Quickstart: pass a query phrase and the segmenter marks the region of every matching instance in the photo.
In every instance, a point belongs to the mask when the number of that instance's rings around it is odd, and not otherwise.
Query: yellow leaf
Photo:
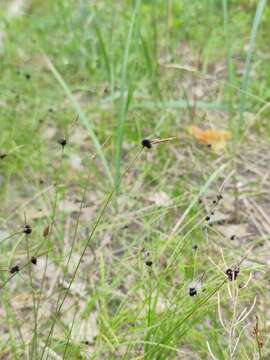
[[[227,143],[231,138],[231,133],[228,131],[219,130],[210,128],[208,129],[202,129],[196,126],[192,125],[187,129],[189,134],[198,142],[201,144],[211,146],[211,148],[215,151],[225,150]]]

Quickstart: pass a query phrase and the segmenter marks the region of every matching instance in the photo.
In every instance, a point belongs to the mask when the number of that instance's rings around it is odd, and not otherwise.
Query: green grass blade
[[[228,4],[228,0],[223,0],[223,24],[225,41],[226,51],[227,74],[229,84],[233,84],[234,77],[234,73],[232,59],[232,54],[231,41],[229,23],[229,15]],[[232,98],[233,100],[233,95],[232,88],[228,86],[228,99],[230,116],[230,120],[229,124],[231,131],[234,127],[234,124],[232,123],[233,119],[232,118],[233,105]]]
[[[140,9],[141,0],[137,0],[134,7],[132,17],[130,24],[124,56],[122,68],[121,83],[121,90],[120,88],[121,96],[121,106],[118,117],[117,124],[116,144],[115,165],[115,184],[121,185],[119,183],[120,176],[122,145],[124,133],[124,124],[126,116],[129,99],[130,92],[129,90],[130,86],[128,83],[127,75],[128,71],[128,64],[132,40],[134,35],[134,31],[137,17]]]
[[[90,122],[82,110],[80,105],[76,99],[73,95],[70,89],[61,75],[52,63],[50,59],[45,55],[45,59],[48,66],[50,70],[64,91],[66,95],[70,101],[79,117],[80,121],[87,129],[92,140],[97,153],[100,157],[106,173],[111,183],[114,184],[110,169],[101,147],[101,145],[96,135]]]
[[[260,0],[257,6],[256,13],[254,17],[248,48],[247,57],[246,59],[244,71],[242,83],[242,88],[243,92],[240,100],[240,119],[238,129],[238,133],[242,130],[244,123],[244,113],[246,102],[246,96],[244,92],[246,92],[248,88],[252,59],[253,53],[255,48],[256,38],[258,30],[262,17],[265,6],[267,2],[267,0]]]
[[[181,99],[177,100],[171,100],[159,102],[146,101],[142,101],[137,103],[132,106],[136,108],[161,109],[189,109],[192,105],[193,107],[193,102],[191,102],[185,99]],[[196,108],[201,109],[215,109],[227,111],[227,107],[225,104],[215,103],[200,101],[196,101]]]
[[[108,79],[108,82],[112,85],[112,81],[111,70],[110,60],[103,37],[99,24],[97,20],[95,20],[94,23],[94,27],[96,32],[97,38],[99,42],[100,47],[100,51],[102,56],[103,57],[106,70]],[[112,86],[111,87],[112,90]]]

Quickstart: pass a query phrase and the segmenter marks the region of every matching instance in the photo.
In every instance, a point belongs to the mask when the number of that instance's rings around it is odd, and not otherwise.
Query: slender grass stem
[[[109,194],[102,207],[98,217],[89,235],[84,247],[77,264],[68,286],[65,291],[61,302],[57,309],[50,329],[41,355],[41,360],[42,360],[46,349],[48,347],[50,339],[53,333],[54,327],[58,316],[63,306],[71,286],[73,283],[77,274],[83,258],[88,247],[95,233],[98,226],[102,219],[109,204],[115,193],[116,189],[115,186]],[[140,148],[140,149],[135,156],[126,169],[123,173],[121,177],[125,175],[129,170],[133,166],[137,160],[143,149],[144,148]]]

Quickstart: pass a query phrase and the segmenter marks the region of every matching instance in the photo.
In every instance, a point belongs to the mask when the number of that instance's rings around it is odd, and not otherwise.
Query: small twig
[[[255,296],[252,306],[251,306],[249,311],[242,317],[243,311],[242,314],[238,317],[237,321],[238,319],[238,324],[239,324],[248,317],[254,308],[256,303],[257,297]],[[246,308],[245,309],[246,311]]]
[[[253,336],[255,337],[257,346],[258,347],[259,359],[260,360],[262,359],[262,353],[261,348],[262,348],[264,343],[263,342],[262,338],[260,338],[259,333],[259,319],[257,315],[255,315],[256,321],[256,322],[253,328]]]
[[[214,355],[211,349],[209,342],[208,341],[206,342],[208,350],[210,355],[213,360],[218,360]]]

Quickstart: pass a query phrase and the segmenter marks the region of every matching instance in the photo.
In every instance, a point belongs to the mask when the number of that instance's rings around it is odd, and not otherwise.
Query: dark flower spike
[[[195,244],[193,247],[193,249],[195,252],[198,248],[198,245]]]
[[[148,149],[152,148],[152,145],[151,140],[147,139],[143,139],[141,142],[141,145],[146,148]]]
[[[37,258],[36,257],[32,257],[31,259],[31,263],[34,265],[38,264],[37,263]]]
[[[189,284],[188,291],[189,296],[193,297],[193,296],[197,295],[200,290],[201,290],[202,286],[202,281],[204,277],[205,273],[204,271],[200,276]]]
[[[11,267],[9,271],[10,273],[11,274],[18,273],[20,269],[19,266],[20,265],[16,265],[12,267]]]
[[[58,143],[63,147],[67,144],[67,141],[65,137],[63,136],[58,139]]]
[[[236,280],[237,277],[240,271],[240,270],[241,269],[237,268],[232,269],[230,268],[225,271],[227,272],[225,272],[229,280],[232,281]]]
[[[149,149],[155,144],[159,144],[172,141],[178,139],[175,137],[169,137],[171,138],[157,139],[153,139],[151,140],[147,139],[143,139],[141,142],[142,146],[147,148]]]
[[[151,267],[153,264],[154,263],[150,260],[148,260],[144,263],[148,266]]]
[[[150,252],[144,248],[144,249],[141,250],[141,254],[146,258],[150,256]]]
[[[197,291],[195,287],[191,287],[190,289],[189,287],[189,295],[193,297],[193,296],[197,295]]]
[[[223,199],[223,196],[220,194],[217,195],[217,200],[219,201]]]
[[[31,225],[25,224],[23,230],[23,231],[26,235],[30,235],[32,232],[32,228],[29,226]]]

